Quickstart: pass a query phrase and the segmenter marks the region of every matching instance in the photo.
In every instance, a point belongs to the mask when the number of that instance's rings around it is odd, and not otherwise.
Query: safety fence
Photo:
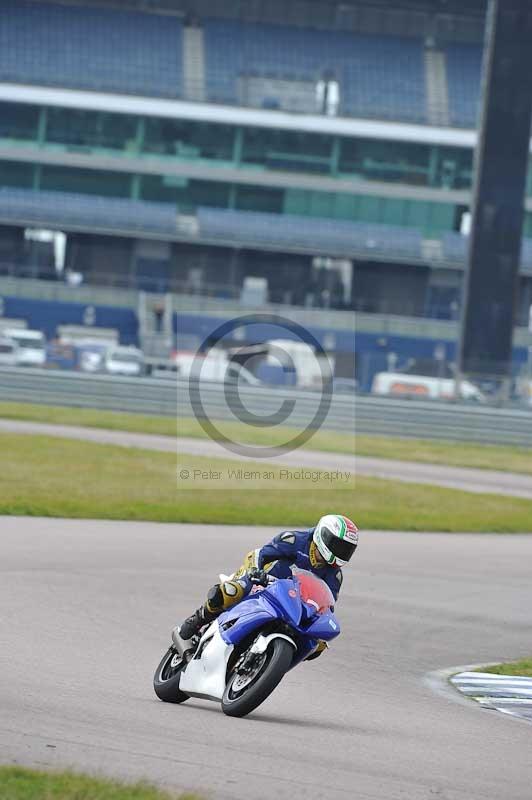
[[[257,427],[282,424],[298,429],[321,426],[325,430],[345,432],[354,430],[359,434],[372,434],[525,446],[532,447],[532,411],[472,405],[347,395],[336,395],[330,399],[330,407],[321,392],[282,388],[244,387],[237,390],[235,386],[203,382],[194,394],[185,380],[136,378],[31,369],[0,367],[0,400],[172,416],[179,418],[197,416],[214,420],[239,420]]]

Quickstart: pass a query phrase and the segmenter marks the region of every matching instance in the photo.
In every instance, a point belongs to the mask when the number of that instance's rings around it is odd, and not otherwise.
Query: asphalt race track
[[[479,493],[498,494],[532,499],[532,476],[500,471],[456,467],[359,456],[299,449],[289,453],[276,455],[273,459],[263,459],[264,463],[270,462],[282,466],[319,468],[324,470],[341,469],[361,475],[412,483],[427,484]],[[246,458],[227,451],[218,442],[204,439],[164,436],[20,421],[0,420],[0,433],[5,432],[33,435],[40,434],[131,447],[199,456],[246,460]]]
[[[347,569],[338,613],[344,632],[327,654],[287,675],[272,697],[246,720],[226,718],[216,704],[193,700],[181,706],[164,705],[155,698],[151,684],[153,671],[168,642],[170,627],[199,603],[219,572],[235,569],[244,552],[268,539],[272,530],[200,526],[0,518],[0,762],[96,771],[129,778],[143,778],[180,789],[196,789],[213,798],[313,798],[350,798],[388,800],[530,800],[532,792],[532,726],[434,692],[424,681],[426,673],[440,668],[520,657],[530,652],[532,536],[365,533],[353,567]]]

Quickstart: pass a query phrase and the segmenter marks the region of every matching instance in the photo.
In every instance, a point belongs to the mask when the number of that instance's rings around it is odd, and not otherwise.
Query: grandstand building
[[[196,298],[209,297],[215,317],[233,315],[245,300],[248,278],[264,279],[254,302],[288,304],[302,309],[299,315],[339,346],[335,332],[351,328],[351,311],[359,311],[356,351],[408,357],[430,356],[440,341],[448,342],[447,358],[452,358],[465,261],[480,83],[485,2],[443,0],[302,0],[296,4],[272,0],[238,3],[223,0],[152,0],[120,2],[0,0],[0,272],[16,277],[54,278],[51,250],[27,236],[28,229],[44,229],[66,233],[65,268],[82,275],[84,287],[116,286],[108,303],[132,304],[130,290],[174,295],[175,312],[200,317],[207,307]],[[532,298],[532,177],[527,192],[518,324],[524,324]],[[525,334],[517,332],[516,359],[525,359]]]

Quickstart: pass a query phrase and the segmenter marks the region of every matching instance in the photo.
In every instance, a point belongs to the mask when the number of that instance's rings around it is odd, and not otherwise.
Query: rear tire
[[[260,671],[240,692],[233,688],[238,685],[239,673],[235,672],[230,678],[225,689],[222,701],[222,710],[227,716],[243,717],[258,707],[274,690],[290,667],[293,658],[294,648],[286,639],[276,638],[270,642],[266,651],[266,658],[261,666]]]
[[[161,660],[154,674],[153,684],[155,693],[159,699],[165,702],[176,703],[181,703],[189,699],[188,695],[179,690],[180,677],[183,669],[186,665],[186,662],[171,646]]]

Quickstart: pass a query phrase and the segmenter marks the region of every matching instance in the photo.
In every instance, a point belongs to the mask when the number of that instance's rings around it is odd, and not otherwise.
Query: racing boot
[[[212,612],[204,605],[199,608],[190,616],[186,619],[178,629],[179,635],[182,640],[188,641],[194,636],[199,634],[201,628],[213,621],[218,615],[218,614]]]

